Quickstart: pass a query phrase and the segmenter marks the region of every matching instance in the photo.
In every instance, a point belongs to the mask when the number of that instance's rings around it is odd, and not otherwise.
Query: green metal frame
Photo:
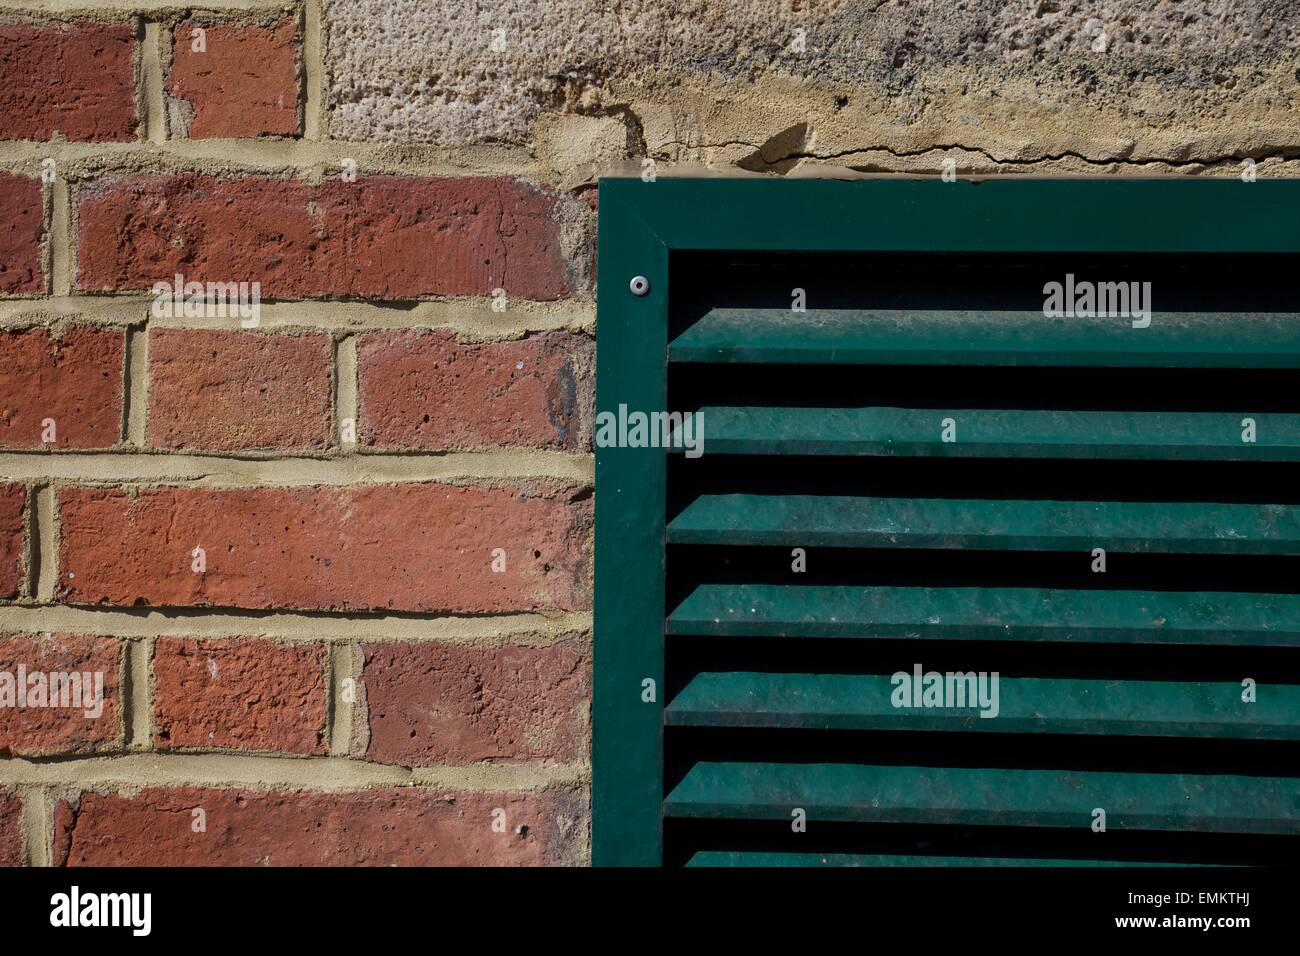
[[[928,179],[824,180],[615,178],[600,183],[596,408],[615,412],[620,404],[646,412],[665,409],[670,252],[697,250],[851,252],[995,252],[1300,253],[1300,232],[1290,211],[1300,209],[1300,180],[1244,182],[1234,179],[1092,180],[1003,179],[980,182]],[[664,681],[666,453],[661,449],[598,448],[596,452],[596,555],[593,738],[593,855],[596,865],[659,865],[662,861]],[[634,296],[628,282],[638,274],[650,280],[649,294]],[[644,680],[655,681],[656,702],[642,702]]]

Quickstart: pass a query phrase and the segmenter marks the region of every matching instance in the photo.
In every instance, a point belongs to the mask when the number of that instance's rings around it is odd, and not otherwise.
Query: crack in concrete
[[[1087,164],[1105,168],[1116,166],[1133,167],[1168,166],[1178,168],[1207,167],[1250,159],[1258,163],[1273,159],[1287,161],[1300,158],[1300,148],[1281,147],[1275,150],[1225,154],[1194,159],[1152,158],[1138,160],[1118,157],[1098,159],[1073,150],[1027,158],[1000,158],[985,148],[957,144],[937,144],[913,150],[899,149],[885,145],[864,146],[833,152],[805,151],[791,151],[772,160],[763,159],[761,153],[771,140],[760,144],[742,140],[728,140],[711,143],[695,143],[688,141],[672,140],[662,143],[658,150],[662,154],[667,147],[678,146],[694,149],[712,149],[741,146],[754,150],[754,154],[744,161],[755,161],[768,169],[793,160],[827,161],[862,155],[883,153],[902,159],[924,156],[930,153],[959,151],[982,156],[994,165],[1024,166],[1058,162],[1068,159],[1076,159]]]
[[[832,159],[864,153],[886,152],[899,158],[921,156],[931,152],[960,150],[981,155],[996,165],[1032,165],[1059,161],[1071,158],[1096,166],[1139,166],[1162,165],[1177,167],[1196,166],[1210,166],[1225,162],[1252,159],[1257,162],[1270,158],[1288,159],[1300,158],[1300,149],[1253,155],[1225,154],[1213,157],[1179,160],[1168,158],[1155,158],[1139,160],[1123,158],[1095,159],[1077,151],[1067,150],[1057,154],[1049,154],[1027,159],[999,158],[984,148],[963,146],[958,144],[940,144],[918,150],[898,150],[888,147],[861,147],[835,153],[823,154],[816,153],[794,154],[788,158]]]

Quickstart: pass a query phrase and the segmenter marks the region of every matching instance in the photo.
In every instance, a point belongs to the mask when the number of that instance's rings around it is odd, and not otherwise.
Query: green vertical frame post
[[[1172,179],[1004,179],[946,182],[936,177],[852,181],[805,179],[603,179],[600,184],[596,410],[666,411],[669,253],[702,250],[810,252],[1300,253],[1300,234],[1292,211],[1300,207],[1300,180]],[[593,861],[599,865],[659,865],[662,861],[664,614],[666,455],[663,449],[596,448],[593,752]],[[639,274],[652,284],[644,298],[632,295],[628,282]],[[655,704],[641,703],[642,680],[654,679],[658,695]]]
[[[595,555],[594,653],[593,724],[593,862],[599,865],[660,866],[662,858],[665,519],[667,452],[661,448],[596,448]],[[617,413],[620,405],[646,413],[667,410],[666,370],[668,289],[667,248],[621,197],[630,187],[654,192],[659,184],[636,180],[603,182],[599,191],[598,337],[596,410]],[[636,275],[649,280],[649,291],[640,297],[629,286]],[[643,702],[643,681],[654,680],[655,702]]]

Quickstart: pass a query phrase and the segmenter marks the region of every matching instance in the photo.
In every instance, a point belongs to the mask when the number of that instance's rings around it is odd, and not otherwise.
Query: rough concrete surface
[[[1111,0],[1102,4],[1059,0],[773,0],[602,3],[598,0],[513,0],[470,6],[451,0],[332,0],[326,11],[332,135],[343,138],[444,143],[526,142],[536,121],[548,112],[620,117],[651,156],[783,172],[808,156],[860,169],[898,168],[900,158],[938,148],[965,147],[978,159],[1030,162],[1075,156],[1084,164],[1117,160],[1201,163],[1228,157],[1296,156],[1300,128],[1300,4],[1216,0]]]

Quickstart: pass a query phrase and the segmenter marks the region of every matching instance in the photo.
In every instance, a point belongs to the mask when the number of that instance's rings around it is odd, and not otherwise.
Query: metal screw
[[[650,287],[649,281],[645,276],[637,275],[630,282],[629,287],[632,293],[638,297],[642,297],[648,294]]]

